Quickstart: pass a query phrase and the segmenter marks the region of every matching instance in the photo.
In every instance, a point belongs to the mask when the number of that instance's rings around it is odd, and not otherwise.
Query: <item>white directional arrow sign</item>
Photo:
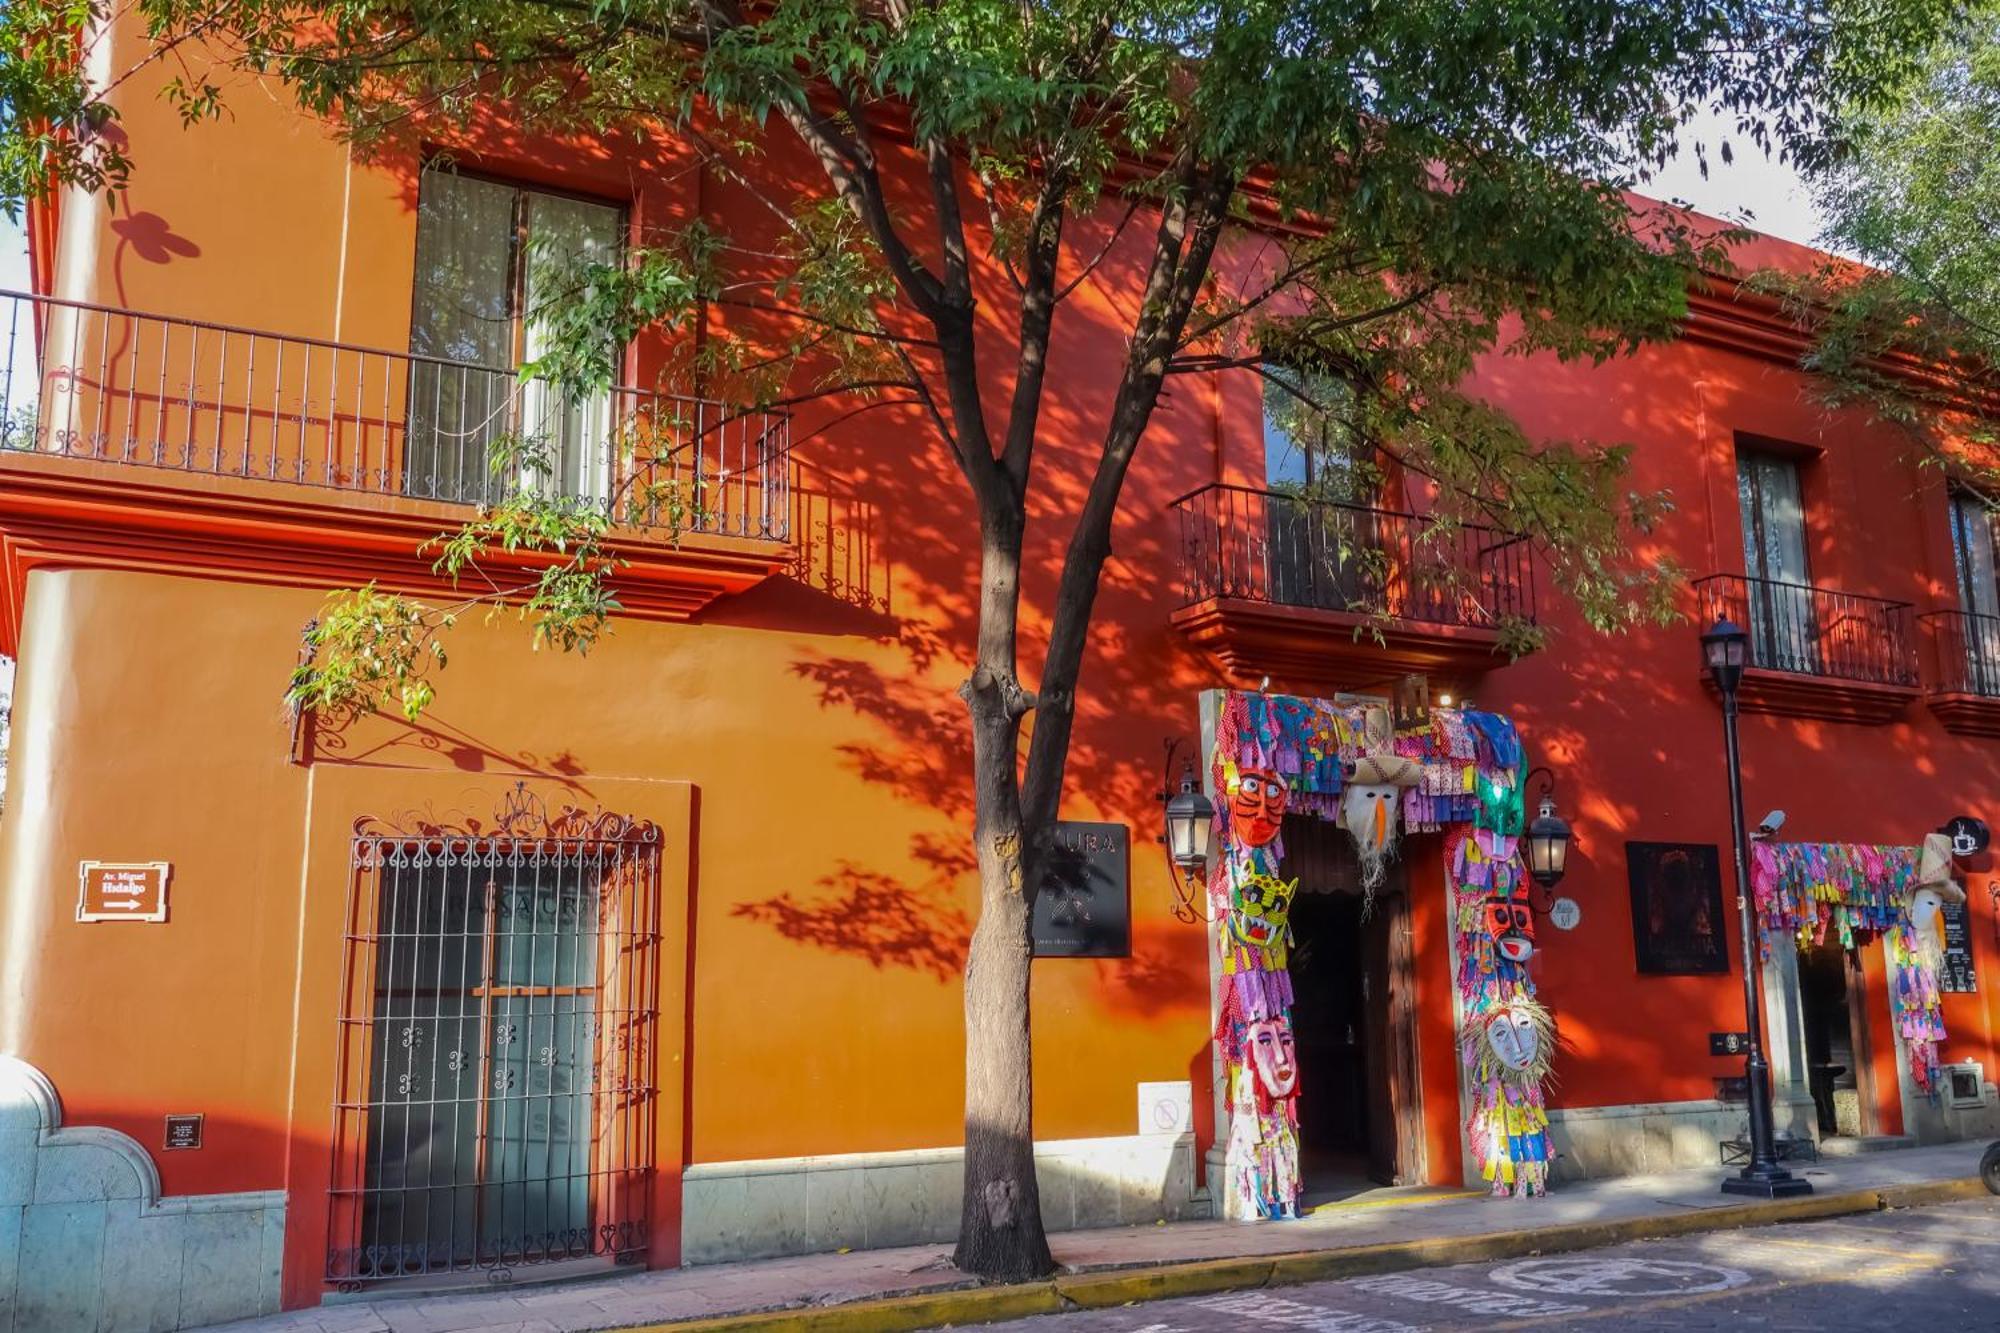
[[[79,864],[79,891],[77,918],[79,922],[125,921],[130,922],[163,922],[167,920],[168,885],[171,869],[169,862],[118,863],[84,861]]]

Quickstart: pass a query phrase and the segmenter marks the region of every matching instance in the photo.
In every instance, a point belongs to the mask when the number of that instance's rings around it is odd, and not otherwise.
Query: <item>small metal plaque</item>
[[[1748,1049],[1748,1032],[1710,1032],[1709,1037],[1710,1055],[1718,1057],[1744,1055]]]
[[[167,1150],[198,1149],[202,1147],[204,1114],[170,1114],[165,1117],[165,1131],[163,1147]]]
[[[1580,906],[1574,899],[1567,897],[1559,897],[1552,903],[1549,913],[1549,920],[1556,928],[1566,931],[1573,930],[1580,923],[1581,913]]]

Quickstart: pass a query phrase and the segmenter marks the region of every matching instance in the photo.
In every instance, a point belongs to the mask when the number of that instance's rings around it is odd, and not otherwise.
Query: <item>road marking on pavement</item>
[[[1688,1295],[1667,1297],[1602,1307],[1572,1318],[1576,1322],[1613,1318],[1625,1319],[1643,1313],[1677,1309],[1731,1299],[1740,1299],[1751,1294],[1737,1287]],[[1899,1263],[1861,1271],[1848,1271],[1799,1277],[1778,1276],[1772,1291],[1789,1291],[1808,1286],[1847,1284],[1870,1278],[1896,1276],[1933,1265]],[[1488,1330],[1544,1328],[1544,1321],[1533,1319],[1519,1319],[1492,1324]]]
[[[1426,1333],[1420,1327],[1383,1317],[1352,1313],[1314,1306],[1256,1291],[1202,1297],[1192,1302],[1195,1306],[1265,1324],[1274,1324],[1306,1330],[1310,1333]]]
[[[1747,1272],[1710,1264],[1637,1257],[1584,1257],[1580,1256],[1523,1260],[1497,1267],[1488,1274],[1489,1281],[1522,1290],[1592,1296],[1643,1296],[1680,1295],[1723,1290],[1747,1285],[1752,1279]]]
[[[1390,1274],[1350,1281],[1342,1285],[1374,1294],[1429,1304],[1442,1304],[1476,1314],[1544,1318],[1587,1312],[1591,1306],[1553,1301],[1456,1285],[1445,1281],[1424,1278],[1411,1274]]]

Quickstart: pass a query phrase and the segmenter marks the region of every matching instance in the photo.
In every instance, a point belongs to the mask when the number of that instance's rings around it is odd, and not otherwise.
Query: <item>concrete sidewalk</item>
[[[1545,1200],[1504,1200],[1449,1190],[1378,1190],[1325,1206],[1295,1223],[1197,1222],[1057,1234],[1051,1242],[1067,1274],[1049,1282],[979,1288],[950,1268],[946,1246],[828,1254],[440,1295],[377,1298],[225,1325],[233,1333],[449,1333],[459,1330],[565,1333],[700,1321],[704,1327],[729,1327],[758,1312],[793,1312],[744,1320],[746,1327],[881,1330],[972,1323],[1187,1294],[1611,1244],[1637,1239],[1973,1197],[1982,1142],[1831,1158],[1803,1169],[1817,1194],[1776,1203],[1748,1202],[1719,1194],[1720,1169],[1564,1185]]]

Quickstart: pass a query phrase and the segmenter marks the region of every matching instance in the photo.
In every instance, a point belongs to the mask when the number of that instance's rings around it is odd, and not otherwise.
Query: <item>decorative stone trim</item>
[[[13,1326],[45,1333],[161,1333],[277,1311],[286,1201],[283,1190],[163,1197],[157,1167],[146,1150],[128,1135],[98,1126],[63,1127],[60,1097],[43,1071],[17,1058],[0,1054],[0,1311],[12,1310]]]

